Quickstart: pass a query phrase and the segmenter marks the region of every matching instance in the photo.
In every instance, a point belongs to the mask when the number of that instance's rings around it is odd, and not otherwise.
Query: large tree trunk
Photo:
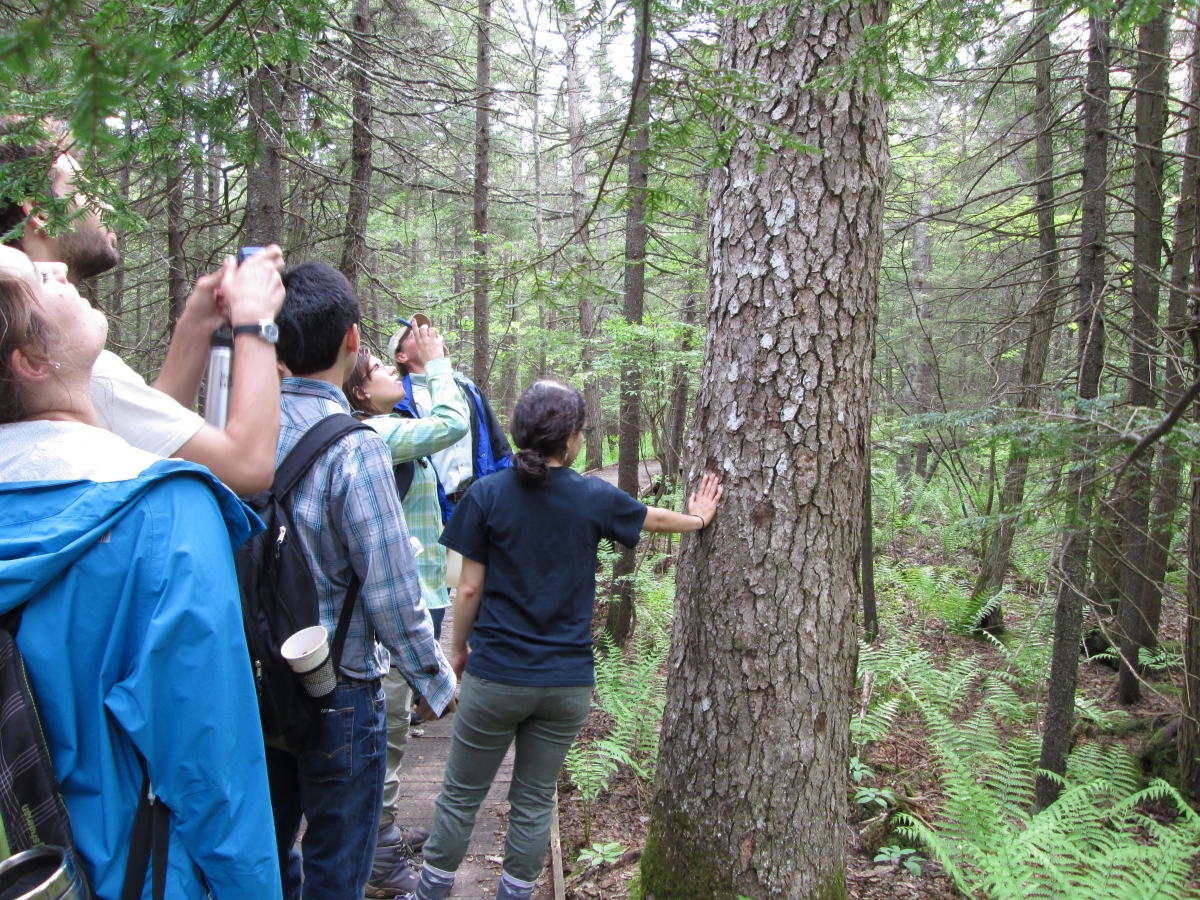
[[[490,372],[490,329],[488,243],[491,75],[491,49],[490,30],[491,0],[479,0],[476,25],[477,43],[475,160],[473,197],[474,267],[473,379],[481,390],[485,390]]]
[[[1035,102],[1038,128],[1035,153],[1037,214],[1041,283],[1040,295],[1031,312],[1021,371],[1021,392],[1016,406],[1022,411],[1037,409],[1061,290],[1059,275],[1059,255],[1055,225],[1054,159],[1053,153],[1052,58],[1046,13],[1040,13],[1035,21],[1036,37],[1033,46],[1035,60]],[[1028,449],[1015,442],[1010,449],[998,510],[999,524],[989,537],[974,595],[977,600],[989,600],[1001,591],[1015,535],[1015,516],[1023,501],[1030,460]],[[1004,629],[1003,609],[998,602],[981,621],[981,626],[996,634]]]
[[[254,132],[258,160],[250,169],[247,182],[247,209],[243,228],[245,245],[262,246],[281,241],[283,230],[283,186],[282,169],[283,149],[281,105],[282,98],[277,71],[274,66],[267,65],[260,68],[250,79],[248,85],[250,124]]]
[[[350,189],[340,271],[357,290],[359,277],[367,261],[367,230],[373,169],[373,143],[371,131],[373,100],[371,83],[368,73],[373,25],[369,0],[355,0],[353,10],[350,84],[353,97],[353,109]]]
[[[634,82],[639,85],[635,100],[628,157],[628,203],[626,220],[624,286],[624,317],[627,324],[641,326],[643,315],[647,234],[644,205],[649,175],[645,155],[649,142],[649,120],[650,52],[644,6],[638,3],[636,17],[634,51]],[[636,344],[622,353],[618,457],[618,487],[633,497],[638,497],[641,433],[640,393],[642,388],[639,348]],[[634,572],[636,564],[636,550],[624,547],[614,567],[615,592],[609,603],[606,630],[618,647],[626,642],[632,630],[634,605]]]
[[[587,420],[592,429],[585,438],[585,469],[591,470],[603,467],[603,443],[604,433],[599,380],[593,370],[595,351],[593,342],[597,325],[597,312],[593,295],[588,250],[589,234],[586,205],[586,150],[584,142],[578,50],[581,35],[573,0],[568,0],[562,11],[566,45],[568,132],[570,147],[572,214],[578,251],[575,262],[579,287],[579,326],[582,345],[581,358],[581,374]]]
[[[724,900],[742,895],[759,900],[844,897],[850,707],[855,675],[859,567],[884,193],[889,166],[886,108],[873,79],[855,80],[835,92],[809,86],[861,47],[864,31],[885,26],[887,2],[847,2],[764,7],[753,17],[732,14],[721,25],[722,68],[745,73],[771,86],[771,100],[737,99],[731,114],[746,125],[734,141],[727,164],[712,175],[709,209],[711,254],[705,357],[684,472],[693,486],[705,470],[722,473],[726,494],[713,526],[682,543],[662,745],[642,874],[647,900]],[[756,140],[768,127],[783,128],[815,154],[783,146],[764,157]]]
[[[1167,2],[1153,20],[1139,29],[1135,114],[1132,310],[1131,334],[1126,401],[1132,407],[1153,407],[1152,369],[1157,337],[1163,222],[1163,136],[1166,124],[1171,8]],[[1142,599],[1147,590],[1146,572],[1151,491],[1150,474],[1151,454],[1144,454],[1127,475],[1123,549],[1124,559],[1120,613],[1120,702],[1130,704],[1140,700],[1141,690],[1138,675],[1138,648],[1145,621]]]
[[[185,251],[185,237],[187,229],[185,218],[182,160],[182,150],[176,146],[172,151],[166,183],[167,209],[168,268],[168,326],[172,335],[185,306],[188,295]]]
[[[1178,402],[1189,379],[1185,371],[1183,340],[1188,324],[1188,293],[1195,246],[1200,145],[1200,49],[1200,27],[1193,27],[1192,57],[1189,66],[1189,90],[1185,150],[1180,183],[1180,197],[1176,210],[1168,305],[1163,402],[1164,408],[1171,409]],[[1143,625],[1139,637],[1139,646],[1151,648],[1156,644],[1161,615],[1162,592],[1180,499],[1182,458],[1163,441],[1159,447],[1150,525],[1150,541],[1146,569],[1146,585],[1141,604],[1144,614]]]
[[[1103,367],[1105,336],[1104,312],[1107,162],[1109,104],[1109,21],[1090,17],[1088,63],[1083,102],[1085,128],[1081,210],[1081,247],[1076,318],[1079,340],[1078,394],[1083,401],[1097,398]],[[1066,495],[1072,506],[1061,553],[1050,676],[1039,768],[1061,776],[1065,773],[1074,716],[1084,598],[1087,590],[1087,570],[1092,504],[1090,484],[1095,467],[1087,461],[1093,448],[1090,443],[1074,451]],[[1041,774],[1036,779],[1035,806],[1045,808],[1058,797],[1059,783]]]

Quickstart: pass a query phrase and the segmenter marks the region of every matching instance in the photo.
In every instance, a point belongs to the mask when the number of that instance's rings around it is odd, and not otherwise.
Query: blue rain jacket
[[[27,601],[16,642],[23,654],[77,845],[99,898],[119,900],[142,773],[134,746],[145,756],[153,790],[172,811],[166,896],[175,900],[206,897],[205,883],[215,900],[271,900],[282,895],[261,728],[243,628],[232,553],[262,523],[204,469],[178,460],[163,460],[129,481],[0,482],[0,613]]]

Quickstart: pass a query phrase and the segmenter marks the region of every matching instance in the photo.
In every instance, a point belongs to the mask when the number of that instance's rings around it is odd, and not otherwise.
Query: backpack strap
[[[141,900],[148,868],[153,858],[151,877],[152,900],[165,900],[168,854],[170,811],[166,805],[153,796],[144,757],[135,749],[143,774],[143,778],[130,841],[130,848],[121,893],[121,900]]]
[[[342,608],[332,641],[331,652],[335,677],[340,673],[340,665],[354,607],[357,601],[361,586],[360,580],[351,566],[351,580],[344,598]]]
[[[415,477],[416,460],[409,460],[405,462],[397,464],[393,469],[397,492],[399,497],[402,502],[406,497],[410,489]]]
[[[352,431],[363,430],[372,430],[369,426],[344,413],[337,413],[324,418],[310,428],[288,454],[277,469],[270,491],[277,499],[281,499],[291,492],[300,479],[312,466],[323,452]]]

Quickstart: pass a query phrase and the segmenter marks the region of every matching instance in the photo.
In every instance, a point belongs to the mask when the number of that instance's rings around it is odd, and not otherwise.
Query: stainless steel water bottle
[[[225,429],[231,398],[232,376],[233,336],[230,326],[226,324],[214,332],[210,341],[210,352],[206,380],[204,412],[205,421],[216,428]]]

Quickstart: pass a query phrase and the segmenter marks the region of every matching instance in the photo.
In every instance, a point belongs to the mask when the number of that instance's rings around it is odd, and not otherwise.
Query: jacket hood
[[[74,481],[37,481],[0,483],[0,613],[5,613],[35,596],[113,528],[136,502],[157,483],[170,478],[199,478],[210,487],[217,500],[234,550],[263,528],[260,519],[206,469],[179,459],[157,461],[134,478],[112,482]]]

